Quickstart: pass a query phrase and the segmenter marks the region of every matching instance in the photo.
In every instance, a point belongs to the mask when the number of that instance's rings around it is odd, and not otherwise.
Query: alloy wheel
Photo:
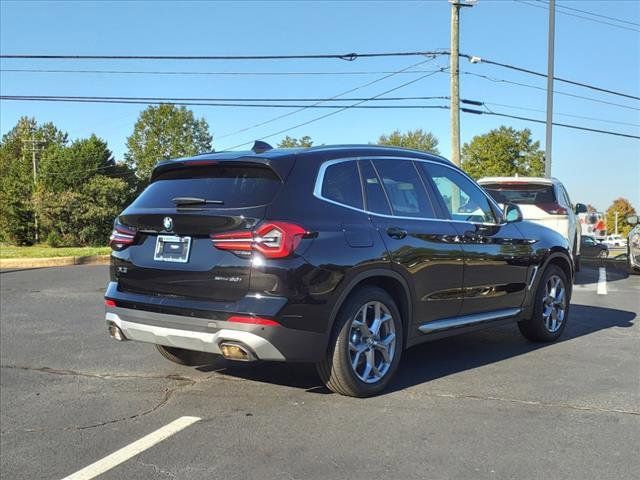
[[[360,308],[352,320],[349,335],[349,351],[351,367],[356,376],[365,383],[375,383],[382,379],[390,369],[396,350],[396,335],[394,321],[389,309],[382,303],[377,301],[367,303]]]
[[[545,327],[550,333],[554,333],[558,331],[562,325],[564,321],[566,310],[566,288],[562,279],[557,275],[552,275],[548,280],[545,286],[545,294],[543,298],[543,307],[542,314]]]

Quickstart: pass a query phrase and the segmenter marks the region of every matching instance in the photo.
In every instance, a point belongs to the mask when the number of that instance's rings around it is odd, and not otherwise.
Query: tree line
[[[10,131],[3,135],[0,145],[0,203],[2,210],[0,217],[0,241],[17,245],[28,245],[36,242],[36,230],[40,241],[52,246],[106,245],[112,226],[113,218],[145,188],[156,163],[163,160],[193,155],[212,150],[212,137],[206,120],[195,118],[192,111],[182,105],[150,106],[141,112],[126,143],[127,150],[122,161],[116,161],[104,140],[95,135],[70,141],[69,135],[50,122],[39,124],[34,118],[22,117]],[[519,130],[504,126],[478,136],[462,146],[462,167],[474,178],[490,175],[511,176],[517,174],[524,176],[542,176],[544,169],[543,153],[538,141],[534,141],[529,129]],[[438,154],[438,139],[431,133],[419,129],[406,132],[395,131],[381,136],[373,143],[411,148]],[[294,138],[286,136],[277,145],[281,148],[313,146],[310,136]],[[37,158],[37,173],[34,172],[33,155]]]

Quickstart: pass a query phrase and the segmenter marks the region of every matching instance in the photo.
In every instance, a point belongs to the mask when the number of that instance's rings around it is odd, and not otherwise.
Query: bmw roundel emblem
[[[172,218],[167,216],[168,217],[164,217],[163,221],[163,225],[165,229],[165,230],[170,231],[173,229],[173,222]]]

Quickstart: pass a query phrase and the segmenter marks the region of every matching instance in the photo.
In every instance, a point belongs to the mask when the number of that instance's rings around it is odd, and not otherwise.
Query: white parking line
[[[141,453],[169,437],[200,420],[200,417],[183,416],[138,440],[120,449],[71,475],[67,476],[62,480],[90,480]]]
[[[597,284],[597,294],[600,295],[606,295],[607,293],[606,271],[606,267],[599,267],[599,276]]]

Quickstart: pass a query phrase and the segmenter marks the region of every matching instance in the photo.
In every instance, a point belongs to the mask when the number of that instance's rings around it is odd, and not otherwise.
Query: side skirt
[[[522,308],[510,308],[486,312],[437,320],[421,324],[418,328],[419,332],[423,334],[410,340],[410,346],[428,341],[478,330],[489,327],[497,326],[514,322],[520,320]]]

